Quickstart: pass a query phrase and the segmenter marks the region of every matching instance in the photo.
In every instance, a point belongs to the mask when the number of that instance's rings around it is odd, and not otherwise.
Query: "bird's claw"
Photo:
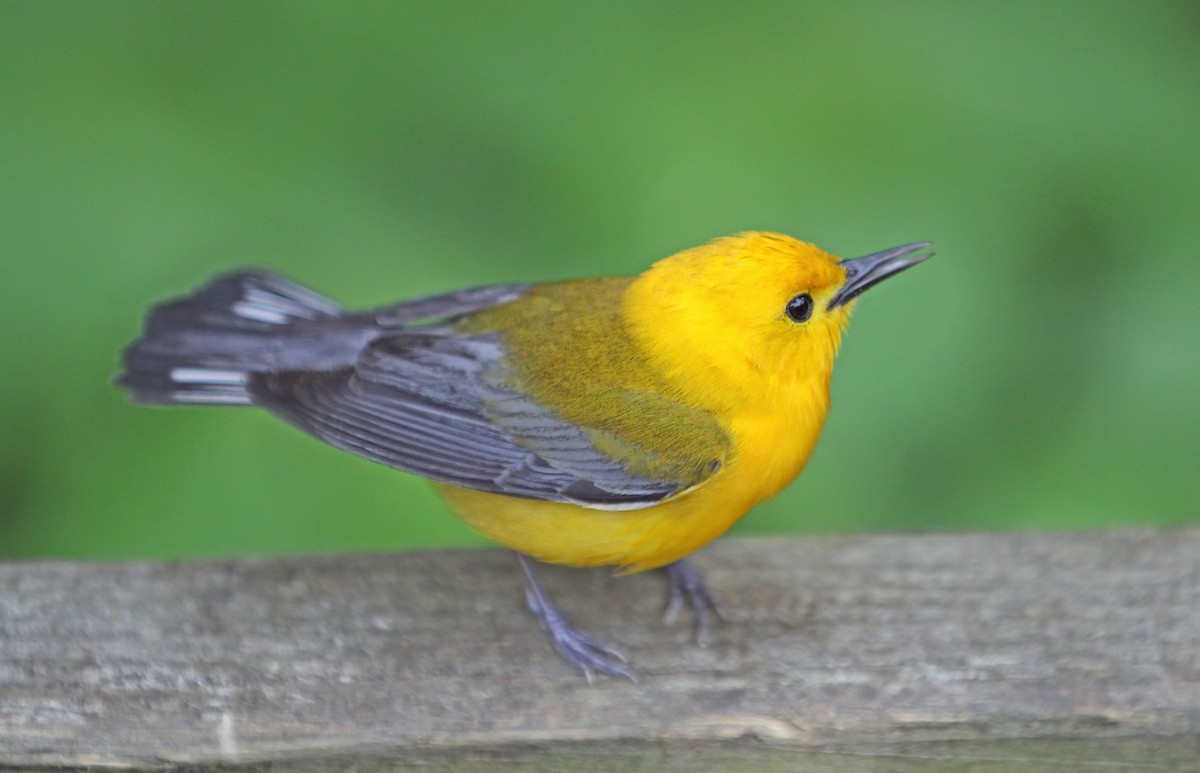
[[[582,672],[589,683],[594,684],[596,671],[615,677],[625,677],[636,683],[636,675],[622,664],[627,660],[620,651],[572,627],[566,619],[555,607],[543,604],[533,593],[526,593],[527,605],[550,637],[555,648],[563,658]]]
[[[665,567],[669,583],[670,594],[668,603],[664,613],[664,620],[669,624],[673,624],[677,619],[685,604],[691,608],[696,619],[695,641],[701,647],[710,646],[712,639],[711,634],[715,618],[722,621],[725,619],[714,594],[707,588],[700,575],[686,560],[679,560]]]

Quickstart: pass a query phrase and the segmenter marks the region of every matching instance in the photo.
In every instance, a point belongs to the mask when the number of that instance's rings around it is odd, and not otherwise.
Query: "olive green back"
[[[500,386],[524,395],[587,432],[598,450],[623,464],[630,473],[650,479],[677,481],[685,488],[699,484],[728,458],[731,442],[715,417],[674,400],[670,389],[634,345],[621,314],[622,298],[633,277],[610,277],[540,285],[516,301],[482,311],[460,321],[457,326],[466,332],[496,332],[505,352]]]

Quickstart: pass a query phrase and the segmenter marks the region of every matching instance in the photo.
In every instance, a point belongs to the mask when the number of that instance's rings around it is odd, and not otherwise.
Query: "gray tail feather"
[[[116,378],[116,384],[129,390],[132,402],[147,404],[202,404],[247,405],[252,401],[246,387],[250,373],[286,364],[280,360],[295,359],[295,347],[284,345],[300,332],[323,328],[343,315],[338,304],[269,272],[250,270],[219,276],[189,296],[154,307],[147,316],[142,337],[132,343],[123,354],[124,371]]]

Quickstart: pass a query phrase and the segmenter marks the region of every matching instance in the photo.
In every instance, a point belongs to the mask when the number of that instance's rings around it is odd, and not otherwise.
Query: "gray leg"
[[[714,619],[724,619],[715,597],[706,586],[699,573],[685,560],[680,560],[664,567],[670,584],[670,597],[664,617],[668,623],[674,623],[686,603],[692,610],[696,620],[696,641],[699,646],[706,647],[711,643],[711,631]]]
[[[597,671],[613,676],[622,676],[636,682],[633,672],[621,664],[626,660],[619,651],[573,628],[562,613],[552,603],[537,577],[533,559],[521,553],[516,553],[525,577],[525,590],[527,605],[550,637],[555,648],[566,661],[582,671],[589,683],[593,683]]]

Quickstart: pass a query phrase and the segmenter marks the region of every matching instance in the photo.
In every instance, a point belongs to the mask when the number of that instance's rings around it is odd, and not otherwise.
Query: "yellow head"
[[[692,400],[700,400],[718,408],[759,404],[766,410],[777,400],[791,400],[796,389],[826,389],[835,357],[856,296],[875,283],[927,257],[909,255],[926,244],[911,245],[845,262],[810,244],[780,234],[751,232],[718,239],[659,261],[635,281],[627,292],[624,313],[631,333],[651,360],[670,373]]]

